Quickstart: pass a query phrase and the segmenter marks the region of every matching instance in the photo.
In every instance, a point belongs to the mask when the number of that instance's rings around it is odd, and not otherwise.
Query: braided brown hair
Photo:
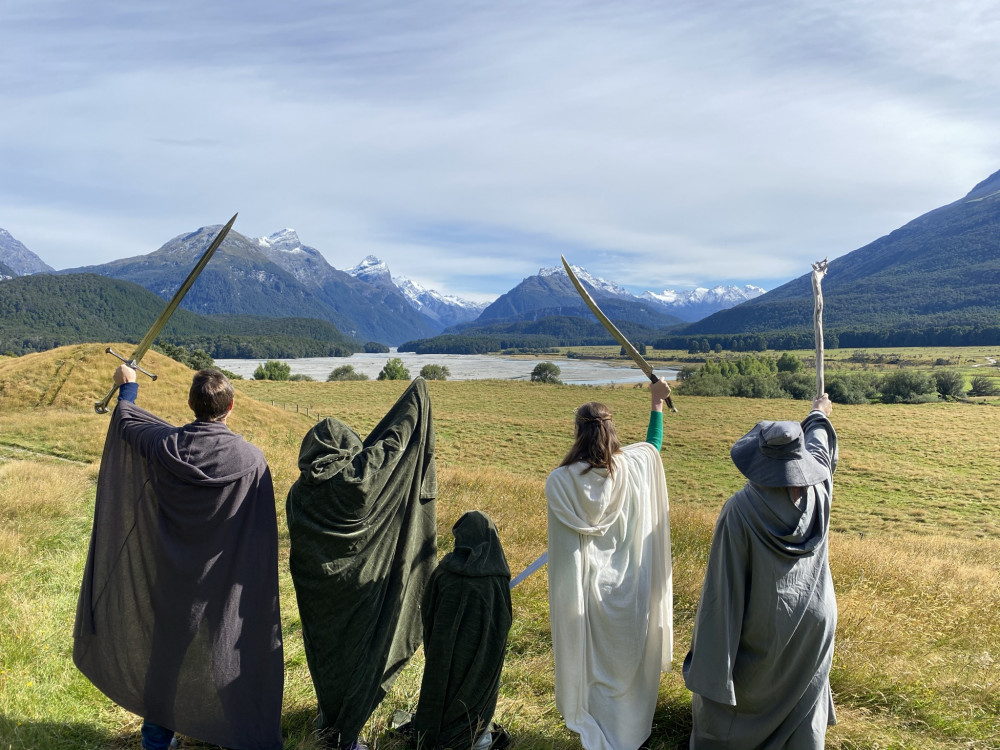
[[[594,468],[605,468],[612,476],[614,471],[614,455],[620,451],[621,444],[616,431],[610,410],[604,403],[590,402],[578,407],[575,417],[575,438],[572,446],[560,465],[567,466],[580,461],[587,463],[588,467],[583,474]]]

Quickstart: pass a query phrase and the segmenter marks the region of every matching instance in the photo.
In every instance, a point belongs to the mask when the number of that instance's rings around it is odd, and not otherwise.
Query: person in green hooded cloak
[[[474,509],[463,514],[453,526],[455,549],[442,558],[425,591],[422,608],[425,665],[417,708],[411,723],[410,737],[421,750],[455,749],[500,750],[510,743],[510,736],[500,725],[492,722],[496,707],[512,614],[510,590],[510,572],[495,525],[486,513]]]
[[[290,490],[285,510],[290,538],[290,566],[301,619],[305,651],[318,702],[317,730],[325,747],[358,750],[366,745],[360,738],[362,728],[421,641],[420,601],[437,559],[435,498],[437,493],[432,415],[425,380],[416,378],[364,441],[345,423],[329,417],[319,422],[304,436],[299,456],[300,475]]]

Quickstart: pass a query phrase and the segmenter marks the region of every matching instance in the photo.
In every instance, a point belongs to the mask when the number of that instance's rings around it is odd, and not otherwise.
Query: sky
[[[474,301],[489,301],[565,255],[571,263],[637,292],[751,283],[769,289],[809,272],[812,261],[845,255],[936,207],[953,202],[1000,168],[1000,3],[992,1],[856,0],[457,1],[187,0],[3,0],[0,17],[0,225],[55,269],[79,267],[152,252],[172,238],[239,214],[234,230],[255,238],[288,228],[344,271],[371,253],[387,263],[393,274]]]

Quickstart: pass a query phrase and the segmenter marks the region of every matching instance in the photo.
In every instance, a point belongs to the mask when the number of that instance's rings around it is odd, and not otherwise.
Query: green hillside
[[[139,341],[164,308],[164,300],[137,284],[87,273],[60,275],[43,274],[17,277],[0,282],[0,352],[18,355],[77,343],[107,341]],[[333,356],[361,350],[361,344],[344,336],[329,322],[304,318],[264,318],[253,316],[204,316],[178,308],[160,335],[158,342],[203,349],[214,357],[258,357]]]

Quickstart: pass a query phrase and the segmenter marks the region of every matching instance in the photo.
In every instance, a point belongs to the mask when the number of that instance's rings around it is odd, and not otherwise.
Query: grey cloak
[[[454,524],[455,549],[443,557],[432,575],[424,596],[422,609],[425,664],[418,705],[413,720],[419,747],[424,748],[470,748],[483,732],[489,730],[496,706],[512,613],[509,581],[510,572],[495,525],[487,515],[479,511],[468,511]]]
[[[436,562],[436,478],[431,407],[424,380],[417,377],[364,441],[345,424],[331,417],[319,422],[304,436],[299,455],[300,476],[289,491],[286,513],[291,542],[290,565],[301,618],[305,650],[319,705],[318,727],[342,742],[353,741],[421,640],[419,607],[424,588]]]
[[[725,503],[716,524],[706,575],[697,611],[691,647],[683,666],[684,681],[692,693],[694,726],[690,742],[691,749],[763,750],[823,748],[826,726],[836,723],[829,681],[837,614],[833,585],[828,562],[828,533],[832,494],[832,476],[837,460],[836,434],[827,417],[815,410],[802,423],[807,450],[831,472],[827,481],[808,487],[804,510],[793,505],[785,488],[766,488],[749,482]]]
[[[111,420],[99,474],[93,531],[77,609],[73,658],[79,669],[111,700],[150,721],[204,741],[238,750],[274,750],[283,746],[280,727],[283,674],[277,571],[277,528],[271,475],[261,452],[219,422],[194,422],[178,429],[128,401],[119,401]]]

